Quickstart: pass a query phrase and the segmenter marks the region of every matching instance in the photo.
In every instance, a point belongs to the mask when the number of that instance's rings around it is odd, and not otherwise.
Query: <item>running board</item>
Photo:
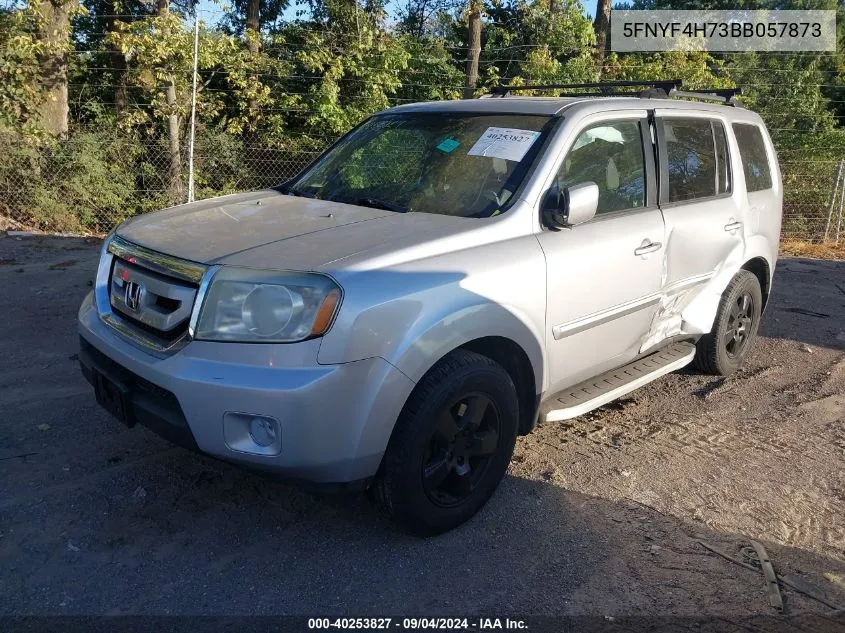
[[[690,363],[695,354],[695,345],[687,342],[678,342],[620,368],[615,369],[561,391],[544,402],[541,408],[541,419],[548,422],[566,420],[580,416],[620,397],[660,377],[685,366]]]

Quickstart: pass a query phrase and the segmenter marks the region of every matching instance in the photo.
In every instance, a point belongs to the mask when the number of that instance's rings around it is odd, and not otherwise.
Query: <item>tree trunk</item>
[[[481,45],[481,22],[482,0],[470,0],[469,13],[468,34],[468,53],[466,69],[466,80],[463,98],[468,99],[472,98],[477,83]]]
[[[593,27],[595,32],[597,45],[596,52],[596,58],[597,78],[600,79],[604,61],[606,54],[609,49],[609,42],[611,0],[598,0]]]
[[[166,85],[166,99],[168,106],[168,142],[169,152],[168,191],[171,202],[178,204],[185,201],[184,185],[182,175],[182,171],[179,116],[177,109],[177,97],[174,77],[170,76]],[[169,0],[157,0],[157,12],[160,17],[166,16],[169,12]],[[165,32],[162,36],[166,42],[170,33]]]
[[[39,109],[40,121],[43,128],[47,133],[55,137],[66,137],[68,130],[68,101],[67,52],[70,45],[70,13],[75,2],[65,0],[46,0],[39,5],[43,20],[38,29],[38,39],[44,45],[44,50],[39,59],[42,73],[42,103]]]
[[[112,76],[114,84],[113,100],[116,114],[120,114],[127,107],[127,87],[126,83],[128,70],[125,56],[118,46],[113,43],[109,44],[109,54],[111,61]],[[111,2],[107,1],[102,3],[104,10],[107,15],[105,19],[106,23],[106,30],[110,35],[116,31],[116,21],[115,16],[120,14],[121,5],[120,0],[112,0]]]
[[[258,62],[255,58],[259,55],[260,49],[260,0],[248,0],[246,22],[246,34],[250,53],[253,58],[253,63]],[[254,98],[250,98],[248,105],[250,121],[255,124],[259,116],[258,111],[258,105]],[[255,127],[251,127],[247,139],[250,144],[256,142]],[[251,81],[256,84],[260,79],[254,72],[251,76]]]
[[[246,22],[246,28],[249,44],[249,50],[253,56],[258,55],[260,48],[260,0],[248,0]]]

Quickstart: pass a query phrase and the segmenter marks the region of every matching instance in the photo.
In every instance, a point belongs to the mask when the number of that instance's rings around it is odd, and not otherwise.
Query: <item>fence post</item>
[[[840,238],[840,234],[843,218],[843,203],[845,203],[845,185],[842,188],[842,194],[840,198],[838,213],[838,218],[835,237],[835,241],[838,245]]]
[[[843,160],[838,160],[837,165],[829,207],[828,217],[824,234],[823,241],[827,241],[829,234],[835,206],[839,191],[842,170],[843,164]]]
[[[195,3],[194,8],[195,25],[194,26],[194,46],[193,69],[191,112],[189,149],[189,167],[188,194],[188,203],[193,202],[195,198],[194,193],[194,154],[195,132],[196,103],[197,89],[198,55],[198,47],[199,25],[198,12]]]

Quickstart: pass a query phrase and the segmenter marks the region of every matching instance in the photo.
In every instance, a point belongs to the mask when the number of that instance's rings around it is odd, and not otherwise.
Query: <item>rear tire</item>
[[[516,389],[508,373],[497,363],[485,356],[465,350],[456,350],[437,363],[419,383],[406,404],[396,424],[379,471],[370,490],[371,496],[405,531],[420,536],[439,534],[454,528],[471,518],[490,498],[504,476],[513,453],[517,434],[519,409]]]
[[[698,341],[694,365],[698,370],[715,375],[727,376],[735,372],[740,366],[755,340],[759,326],[762,307],[762,295],[759,281],[753,273],[741,269],[729,283],[722,296],[712,330]]]

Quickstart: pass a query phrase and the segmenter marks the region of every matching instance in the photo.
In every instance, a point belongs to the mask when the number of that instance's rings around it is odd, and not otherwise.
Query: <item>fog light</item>
[[[282,445],[282,428],[279,422],[274,418],[267,416],[248,413],[232,412],[226,412],[223,417],[223,429],[224,441],[229,448],[236,451],[258,455],[273,456],[281,454]]]
[[[268,447],[275,443],[278,436],[278,429],[275,420],[262,417],[254,417],[250,423],[249,431],[252,439],[256,444],[262,447]]]

